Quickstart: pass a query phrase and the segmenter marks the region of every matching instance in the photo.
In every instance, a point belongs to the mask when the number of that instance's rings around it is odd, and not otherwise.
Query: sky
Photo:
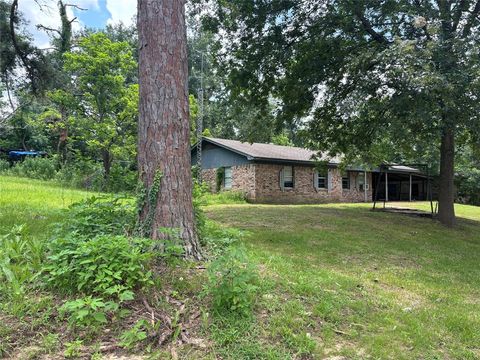
[[[77,21],[73,24],[75,31],[82,27],[103,28],[108,24],[112,24],[120,22],[129,25],[133,23],[136,12],[137,0],[68,0],[67,3],[76,5],[87,10],[79,10],[72,7],[68,8],[69,18],[77,17]],[[42,48],[49,48],[49,37],[45,32],[37,29],[36,25],[40,24],[52,28],[58,28],[60,24],[60,18],[58,14],[57,4],[57,0],[19,0],[19,10],[24,16],[25,20],[29,23],[27,27],[29,32],[32,36],[36,45]]]

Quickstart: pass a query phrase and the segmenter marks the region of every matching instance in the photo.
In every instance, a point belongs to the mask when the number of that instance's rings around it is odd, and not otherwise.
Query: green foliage
[[[209,254],[210,254],[215,258],[225,253],[225,252],[229,247],[238,243],[243,236],[243,232],[235,228],[230,228],[224,227],[213,221],[207,220],[205,223],[204,231],[204,235],[201,240],[202,240],[202,246],[204,246]]]
[[[224,183],[225,170],[223,167],[219,167],[216,171],[216,192],[220,192]]]
[[[212,296],[214,309],[219,313],[232,312],[241,315],[246,315],[250,314],[258,291],[258,276],[255,268],[249,261],[245,251],[241,248],[237,247],[230,247],[224,255],[218,258],[210,265],[208,270],[209,276],[209,282],[205,289],[206,293]]]
[[[93,196],[73,204],[68,208],[68,220],[61,223],[57,231],[61,235],[75,234],[80,237],[85,238],[108,234],[111,235],[123,235],[132,233],[136,219],[135,208],[128,198],[119,196],[112,197],[102,196]]]
[[[104,302],[102,298],[94,298],[91,296],[87,296],[83,298],[65,302],[65,303],[60,309],[60,314],[69,314],[69,322],[70,326],[75,326],[95,328],[108,322],[106,313],[110,312],[114,312],[118,310],[118,303],[111,301]]]
[[[58,164],[57,160],[54,158],[27,157],[26,159],[22,161],[17,163],[11,168],[7,169],[7,173],[16,176],[25,177],[44,180],[49,180],[55,177]]]
[[[202,196],[202,201],[204,205],[211,205],[234,204],[245,204],[246,202],[245,193],[238,191],[223,191],[225,192],[213,193],[205,192]]]
[[[33,237],[28,234],[26,225],[15,225],[8,234],[0,236],[0,289],[2,294],[0,297],[5,297],[16,302],[20,305],[22,304],[21,300],[24,298],[27,285],[32,282],[35,276],[40,269],[45,258],[45,251],[44,242],[37,237]]]
[[[0,158],[0,173],[3,173],[10,169],[10,163],[7,161]]]
[[[110,236],[104,235],[88,239],[77,237],[69,237],[56,239],[52,242],[49,258],[43,270],[46,275],[46,281],[51,286],[69,294],[81,293],[114,299],[118,301],[133,299],[133,291],[148,286],[152,284],[152,274],[149,268],[149,263],[153,255],[151,251],[152,244],[150,240],[142,239],[132,239],[122,236]]]
[[[77,340],[70,342],[69,342],[65,344],[65,348],[64,355],[66,359],[76,358],[80,356],[83,344],[82,340],[77,339]]]
[[[124,331],[120,337],[120,345],[127,349],[133,349],[137,344],[141,342],[147,338],[147,331],[150,325],[145,319],[140,319],[142,320],[137,321],[131,329]]]
[[[89,151],[102,159],[106,180],[110,175],[111,165],[114,158],[133,160],[136,146],[136,125],[138,102],[138,84],[128,84],[128,79],[136,67],[136,63],[132,55],[130,45],[126,42],[112,42],[105,33],[94,33],[81,39],[77,51],[65,54],[65,68],[75,76],[75,83],[78,92],[82,94],[75,106],[82,115],[77,120],[78,138],[85,142]],[[90,117],[86,114],[95,114]]]
[[[194,175],[192,194],[193,206],[196,225],[196,229],[201,242],[201,240],[206,235],[205,231],[206,217],[202,208],[203,204],[205,206],[204,197],[207,191],[207,188],[205,184],[200,184],[196,179]]]

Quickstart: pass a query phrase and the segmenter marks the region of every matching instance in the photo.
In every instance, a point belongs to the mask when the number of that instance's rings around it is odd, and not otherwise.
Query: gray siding
[[[204,142],[202,150],[202,169],[209,169],[222,167],[229,166],[236,166],[251,163],[246,157],[229,150],[220,147],[215,145]],[[196,149],[193,149],[191,154],[192,156],[192,165],[195,165],[197,160],[196,155]]]

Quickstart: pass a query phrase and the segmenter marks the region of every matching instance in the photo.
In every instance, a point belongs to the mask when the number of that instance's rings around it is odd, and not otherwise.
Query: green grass
[[[191,359],[342,359],[445,359],[480,359],[480,208],[463,205],[455,206],[459,219],[457,228],[448,229],[430,219],[370,211],[370,204],[294,205],[290,206],[250,205],[230,194],[208,196],[207,216],[223,224],[244,230],[244,241],[251,261],[257,265],[261,280],[261,290],[252,316],[244,318],[214,316],[207,308],[201,309],[202,333],[194,335],[206,339],[208,349],[183,352],[178,348],[180,358]],[[56,222],[64,218],[63,208],[94,193],[68,189],[46,182],[0,176],[0,236],[8,232],[14,224],[27,224],[30,234],[36,238],[47,239]],[[0,312],[0,353],[5,340],[25,335],[24,344],[37,343],[43,353],[54,353],[60,347],[52,312],[56,312],[53,300],[46,295],[39,299],[32,298],[31,314],[20,321]],[[179,268],[162,277],[162,285],[172,289],[171,293],[188,299],[201,289],[203,278],[194,271]],[[428,208],[428,203],[406,203],[408,207]]]
[[[218,193],[206,193],[203,197],[203,201],[204,205],[235,204],[242,204],[246,203],[245,197],[243,193],[234,191],[223,191]]]
[[[62,216],[62,209],[66,209],[71,204],[82,199],[95,195],[96,193],[65,188],[56,184],[32,179],[11,177],[7,176],[0,176],[0,234],[6,233],[11,229],[14,224],[26,224],[30,232],[42,236],[46,236],[49,232],[49,225],[60,220]]]
[[[210,217],[224,224],[247,230],[249,234],[245,241],[252,259],[260,267],[264,282],[264,292],[259,311],[268,313],[256,325],[270,341],[277,341],[287,348],[293,356],[320,358],[341,355],[351,358],[436,359],[452,358],[461,359],[480,359],[480,208],[462,205],[457,206],[457,213],[470,220],[459,219],[458,227],[449,230],[431,219],[420,218],[369,211],[370,204],[337,204],[333,205],[301,206],[234,205],[208,207]],[[428,204],[417,204],[422,208]]]

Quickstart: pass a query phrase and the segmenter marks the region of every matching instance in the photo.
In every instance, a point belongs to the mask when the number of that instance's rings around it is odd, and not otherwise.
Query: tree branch
[[[12,41],[15,51],[16,55],[19,56],[31,80],[33,93],[36,91],[36,86],[33,78],[34,74],[27,57],[18,44],[15,32],[15,20],[17,15],[18,7],[18,0],[13,0],[10,10],[10,33]]]
[[[477,1],[474,8],[470,14],[465,25],[463,29],[462,37],[464,38],[470,35],[471,29],[473,25],[473,24],[480,12],[480,0],[477,0]]]
[[[75,4],[64,4],[65,7],[71,7],[75,8],[79,10],[85,11],[89,9],[83,8]]]
[[[57,32],[60,36],[61,34],[61,32],[57,29],[50,28],[40,24],[38,24],[36,25],[37,29],[41,29],[46,31],[49,32]]]
[[[355,9],[355,15],[360,21],[365,31],[377,42],[383,45],[385,45],[389,44],[389,42],[385,37],[374,30],[371,23],[369,21],[359,9]]]
[[[452,29],[454,31],[456,31],[457,28],[463,12],[468,9],[468,4],[467,0],[461,0],[458,4],[456,8],[456,10],[453,16]]]

